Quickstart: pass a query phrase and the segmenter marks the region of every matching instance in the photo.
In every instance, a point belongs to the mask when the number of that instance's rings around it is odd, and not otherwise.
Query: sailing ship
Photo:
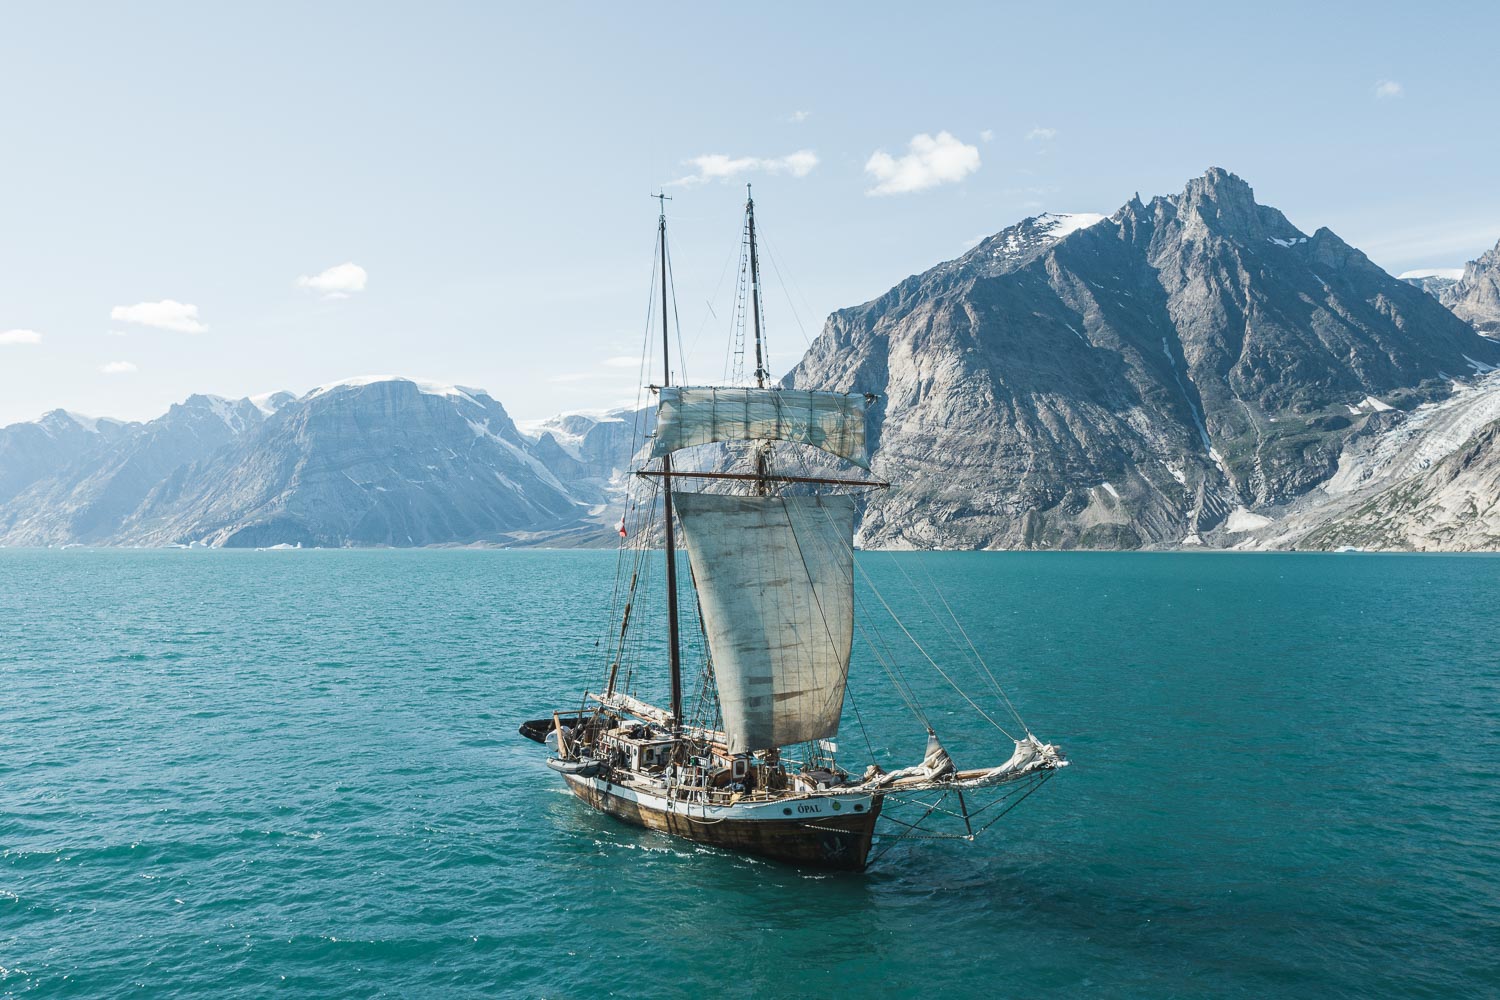
[[[655,426],[627,508],[637,519],[633,535],[622,516],[616,597],[602,687],[564,709],[524,723],[519,732],[551,750],[547,763],[583,803],[624,822],[700,843],[806,866],[863,871],[873,852],[915,835],[972,840],[1068,763],[1061,751],[1020,725],[1019,734],[1007,732],[1009,754],[989,765],[960,770],[919,708],[913,708],[927,728],[927,749],[921,762],[890,770],[872,762],[857,774],[838,764],[838,743],[860,600],[853,541],[860,493],[889,485],[846,469],[870,470],[866,426],[871,394],[789,388],[768,383],[754,199],[747,188],[734,356],[745,359],[744,312],[753,318],[754,376],[729,385],[673,385],[668,296],[670,269],[664,194],[661,198],[652,293],[660,282],[662,382],[655,386]],[[669,705],[661,708],[636,696],[636,684],[654,673],[637,662],[660,654],[641,641],[646,580],[659,559],[663,569]],[[887,650],[871,650],[910,707],[916,694]],[[696,657],[696,698],[684,698],[684,660]],[[687,560],[690,601],[682,599],[679,540]],[[923,812],[916,820],[894,818],[893,803]],[[673,462],[686,453],[706,460],[696,469]],[[912,640],[945,680],[953,674]],[[930,833],[934,817],[956,828]],[[993,723],[993,718],[959,688],[965,700]],[[883,814],[891,833],[876,833]]]

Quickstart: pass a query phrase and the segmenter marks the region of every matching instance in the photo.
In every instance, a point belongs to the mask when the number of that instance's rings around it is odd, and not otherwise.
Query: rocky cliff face
[[[518,540],[576,525],[582,514],[581,504],[535,454],[537,444],[519,433],[501,405],[481,391],[390,378],[353,380],[316,390],[297,400],[282,396],[256,403],[196,396],[107,446],[83,454],[58,474],[38,480],[0,508],[0,544],[200,544],[235,547],[277,545],[412,545]]]
[[[1500,338],[1500,242],[1495,247],[1465,266],[1463,277],[1456,282],[1438,290],[1439,299],[1461,318],[1469,322],[1482,333]]]
[[[627,408],[600,413],[571,413],[529,423],[522,430],[536,441],[534,451],[553,473],[573,490],[580,491],[595,502],[601,502],[623,489],[625,478],[642,464],[634,460],[647,443],[654,426],[654,409],[650,406],[638,411]]]
[[[1500,420],[1487,424],[1469,440],[1434,465],[1372,495],[1354,507],[1327,520],[1298,540],[1298,548],[1319,549],[1359,548],[1363,549],[1433,551],[1486,551],[1500,548]]]
[[[1181,195],[1129,202],[1111,217],[1086,226],[1069,217],[1040,216],[991,237],[960,258],[913,277],[872,302],[835,313],[787,382],[798,386],[878,393],[875,472],[898,485],[870,499],[859,540],[870,547],[1131,547],[1195,542],[1242,508],[1269,508],[1296,497],[1333,474],[1343,445],[1383,409],[1413,406],[1449,393],[1450,375],[1500,361],[1500,346],[1483,339],[1420,289],[1391,277],[1326,228],[1306,235],[1273,208],[1257,204],[1246,182],[1218,168],[1188,183]]]

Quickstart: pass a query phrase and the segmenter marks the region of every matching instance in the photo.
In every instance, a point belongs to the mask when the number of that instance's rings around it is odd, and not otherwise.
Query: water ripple
[[[898,562],[933,572],[1040,735],[1064,743],[1076,765],[976,844],[900,844],[865,876],[805,872],[628,828],[579,807],[513,727],[597,680],[612,557],[588,552],[36,552],[0,550],[0,995],[114,996],[133,991],[182,997],[339,996],[704,996],[1034,994],[1128,997],[1481,996],[1500,994],[1500,656],[1493,642],[1500,560],[1468,557],[1167,556],[974,554],[862,556],[890,593],[904,587]],[[855,694],[883,759],[917,755],[923,735],[870,662],[855,662]],[[961,712],[938,712],[946,740],[962,761],[993,745],[993,732]],[[917,617],[912,629],[940,649],[942,626]],[[919,681],[930,704],[946,701],[941,680]]]

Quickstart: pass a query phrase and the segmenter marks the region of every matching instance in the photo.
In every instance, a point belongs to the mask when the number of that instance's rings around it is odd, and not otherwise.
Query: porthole
[[[789,816],[792,815],[792,810],[789,806],[783,809],[784,814]]]
[[[841,803],[835,800],[831,804],[833,810],[837,811],[841,810]]]
[[[864,806],[860,804],[854,804],[854,811],[859,812],[863,811]]]

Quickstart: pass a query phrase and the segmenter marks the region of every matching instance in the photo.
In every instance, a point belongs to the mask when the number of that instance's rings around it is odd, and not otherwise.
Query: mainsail
[[[721,441],[758,439],[795,442],[812,445],[867,469],[870,461],[865,438],[865,424],[869,398],[863,395],[821,391],[735,387],[694,387],[672,386],[661,388],[656,431],[651,457],[659,457],[684,448]]]
[[[853,633],[853,558],[854,500],[847,496],[740,496],[682,492],[675,499],[706,627],[729,752],[740,753],[827,737],[838,732]]]

